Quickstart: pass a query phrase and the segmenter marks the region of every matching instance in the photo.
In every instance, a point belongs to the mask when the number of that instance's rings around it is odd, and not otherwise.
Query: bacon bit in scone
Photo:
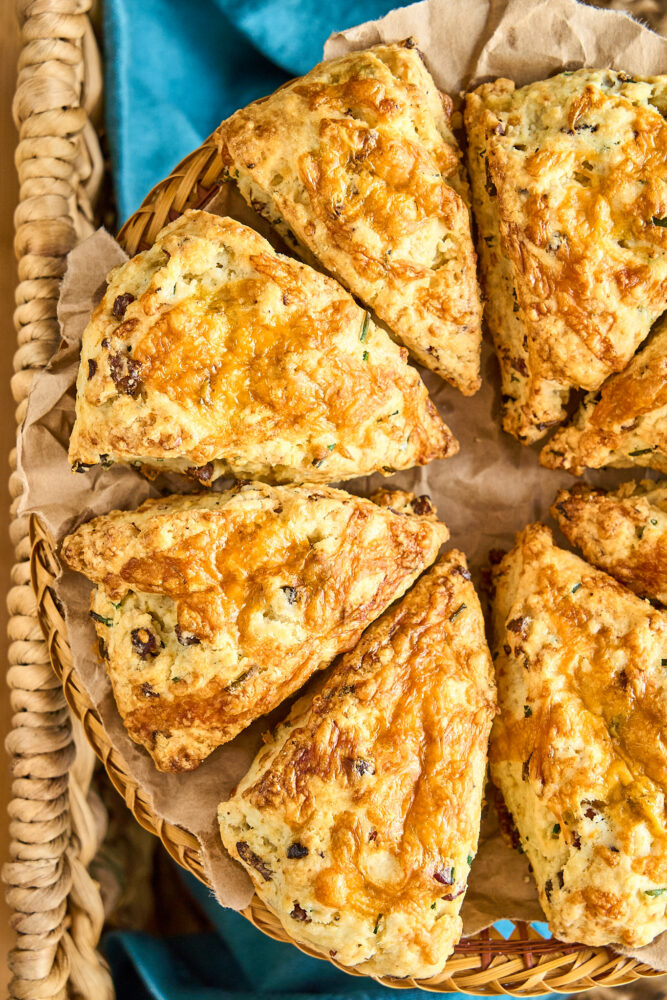
[[[287,858],[291,860],[300,859],[305,857],[309,854],[309,850],[305,845],[295,842],[290,845],[287,850]]]
[[[109,354],[108,361],[111,377],[119,393],[123,393],[135,398],[139,395],[143,384],[139,376],[141,369],[141,363],[137,360],[119,353],[120,354]]]
[[[192,633],[184,632],[178,623],[175,627],[175,632],[178,643],[184,646],[201,645],[201,639]]]
[[[454,867],[449,867],[435,871],[433,875],[434,879],[441,884],[446,885],[454,885],[455,873]]]
[[[91,380],[95,374],[97,370],[97,362],[93,359],[88,359],[88,376]]]
[[[428,495],[421,495],[413,500],[410,505],[415,514],[419,516],[427,516],[435,513],[434,507]]]
[[[112,313],[115,318],[119,319],[123,319],[127,308],[131,302],[135,301],[135,297],[132,293],[126,292],[116,297],[112,307]]]
[[[453,567],[451,571],[452,574],[457,574],[461,576],[465,579],[469,581],[472,579],[471,573],[466,567],[461,565],[456,565],[458,566]]]
[[[296,920],[307,923],[312,922],[306,911],[299,905],[298,901],[294,900],[293,903],[293,909],[290,913],[291,917]]]
[[[133,648],[143,660],[149,656],[156,657],[159,652],[158,644],[156,636],[148,628],[143,627],[131,630],[131,640]]]
[[[551,878],[545,882],[545,894],[548,901],[551,901],[551,898],[553,890],[553,884]]]
[[[156,698],[160,697],[159,691],[158,693],[149,682],[144,682],[141,686],[141,691],[145,697]]]
[[[273,872],[270,868],[250,847],[246,842],[237,842],[236,847],[238,855],[244,862],[258,871],[265,881],[271,881]]]
[[[214,471],[214,467],[212,462],[210,462],[198,467],[192,467],[187,470],[187,475],[194,480],[204,485],[208,485],[211,483]]]
[[[457,892],[449,893],[442,896],[441,899],[445,901],[452,901],[457,898],[464,893],[466,887],[461,887]]]
[[[298,599],[298,593],[296,588],[291,586],[285,585],[280,588],[283,592],[289,604],[292,605],[296,603]]]
[[[520,617],[507,622],[507,630],[516,633],[522,638],[526,638],[529,630],[530,620],[528,617]]]

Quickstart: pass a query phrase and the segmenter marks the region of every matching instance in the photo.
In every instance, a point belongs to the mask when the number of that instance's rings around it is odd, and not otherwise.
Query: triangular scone
[[[667,606],[667,481],[658,482],[646,480],[641,483],[625,482],[615,493],[593,488],[585,484],[579,484],[570,491],[560,490],[550,511],[567,539],[581,550],[588,561],[608,573],[642,597],[652,598]]]
[[[220,804],[218,813],[223,841],[232,856],[244,862],[258,893],[278,917],[292,938],[366,974],[427,978],[440,972],[461,934],[460,909],[478,840],[489,731],[496,706],[493,673],[480,606],[462,553],[453,550],[417,582],[413,589],[368,629],[354,650],[340,660],[316,691],[297,701],[286,721],[273,732],[230,800]]]
[[[545,467],[568,470],[579,475],[587,468],[610,466],[623,468],[637,466],[649,467],[667,473],[667,319],[660,322],[649,343],[638,352],[624,371],[609,378],[598,393],[587,396],[577,412],[572,424],[558,431],[541,451],[540,461]]]
[[[222,159],[247,201],[270,220],[306,260],[315,259],[367,304],[417,359],[468,395],[480,388],[481,307],[467,204],[469,195],[458,145],[450,128],[451,100],[441,96],[411,39],[401,44],[383,45],[320,64],[307,75],[279,89],[275,94],[235,113],[218,129]]]
[[[383,470],[392,472],[456,453],[457,443],[440,418],[416,370],[407,363],[407,352],[396,345],[342,287],[308,266],[278,254],[259,234],[235,221],[200,211],[189,211],[159,232],[154,246],[113,271],[105,295],[84,332],[77,388],[76,421],[70,443],[70,460],[77,472],[97,463],[126,462],[149,469],[187,472],[206,484],[221,475],[318,482],[340,480]]]
[[[511,81],[502,79],[483,85],[468,96],[465,116],[474,209],[478,226],[482,281],[487,302],[485,314],[500,362],[505,410],[503,427],[527,444],[536,440],[564,417],[570,388],[597,389],[607,376],[624,368],[658,316],[667,308],[667,121],[667,76],[637,79],[609,70],[583,69],[516,89]]]
[[[206,756],[297,690],[313,674],[356,643],[364,629],[432,563],[449,532],[428,510],[426,516],[398,513],[326,486],[271,486],[255,483],[222,493],[149,500],[135,511],[116,511],[86,523],[63,542],[64,561],[97,584],[90,602],[102,653],[121,716],[131,738],[146,747],[160,771],[193,770]]]
[[[573,554],[553,546],[550,529],[536,523],[519,535],[515,548],[502,560],[495,573],[494,646],[500,713],[493,726],[490,751],[491,773],[512,815],[536,878],[540,900],[553,933],[562,940],[597,945],[619,943],[631,947],[642,946],[667,929],[667,822],[664,805],[667,788],[667,752],[664,737],[667,721],[667,616]]]

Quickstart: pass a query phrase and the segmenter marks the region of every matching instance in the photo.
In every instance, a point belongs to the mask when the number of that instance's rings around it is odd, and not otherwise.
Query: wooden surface
[[[3,472],[0,478],[3,484],[0,494],[0,514],[2,522],[0,533],[0,633],[2,641],[3,682],[0,688],[0,728],[3,744],[8,728],[10,715],[8,690],[3,679],[7,667],[7,616],[6,599],[13,556],[8,535],[9,516],[8,475],[8,456],[15,438],[14,407],[9,388],[15,344],[15,335],[12,319],[16,273],[13,249],[13,214],[18,195],[13,156],[17,138],[11,115],[11,104],[14,92],[19,43],[19,36],[12,3],[8,0],[0,0],[0,320],[4,347],[0,355],[0,382],[2,386],[0,426],[0,452]],[[7,861],[8,839],[7,808],[10,782],[8,757],[0,752],[0,861]],[[2,891],[0,895],[0,997],[6,997],[8,980],[7,953],[10,946],[9,911]]]

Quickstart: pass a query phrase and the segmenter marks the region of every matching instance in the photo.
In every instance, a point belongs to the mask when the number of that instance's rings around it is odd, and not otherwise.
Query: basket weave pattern
[[[99,891],[86,870],[99,845],[101,809],[89,789],[95,759],[76,722],[73,726],[59,683],[51,668],[48,649],[40,630],[34,593],[31,586],[28,519],[15,516],[21,490],[14,453],[11,457],[12,537],[16,557],[9,596],[9,666],[7,677],[14,716],[7,742],[13,781],[10,808],[10,861],[2,870],[18,942],[8,958],[12,973],[11,996],[25,1000],[59,1000],[75,993],[104,1000],[114,995],[110,977],[96,950],[104,917]],[[21,197],[15,219],[19,279],[15,316],[18,345],[12,389],[20,424],[34,373],[45,365],[60,339],[55,309],[67,252],[92,229],[92,203],[103,175],[102,161],[92,120],[101,99],[101,73],[86,0],[21,0],[17,5],[22,44],[13,112],[19,136],[16,158]]]
[[[60,1000],[70,996],[96,1000],[111,1000],[114,991],[107,970],[96,949],[104,917],[99,891],[86,869],[100,842],[99,813],[89,787],[95,750],[113,783],[141,825],[160,838],[174,860],[203,879],[197,843],[189,832],[157,818],[146,795],[129,776],[123,760],[111,748],[105,731],[74,670],[63,619],[51,589],[58,567],[54,544],[37,518],[15,517],[21,486],[14,471],[9,481],[14,506],[11,533],[17,554],[9,600],[11,640],[8,679],[15,716],[8,742],[14,781],[11,807],[12,861],[3,870],[19,942],[9,958],[13,974],[11,996],[17,1000]],[[20,262],[15,321],[18,339],[12,388],[20,424],[33,375],[47,363],[59,340],[55,306],[67,252],[92,230],[93,204],[104,172],[95,130],[101,93],[99,59],[89,18],[91,0],[17,0],[23,44],[14,110],[19,136],[17,160],[21,189],[16,221],[16,252]],[[527,926],[519,923],[507,942],[492,929],[460,943],[442,975],[417,986],[436,992],[455,990],[492,995],[538,995],[555,990],[567,993],[603,986],[622,985],[656,973],[645,965],[607,951],[545,941]],[[210,138],[151,192],[138,212],[123,226],[119,239],[130,255],[150,245],[163,225],[189,207],[202,207],[217,190],[221,164]],[[244,915],[266,934],[283,942],[288,937],[275,916],[255,897]],[[604,5],[629,8],[667,27],[667,0],[614,0]],[[413,980],[387,982],[402,989],[416,985]]]
[[[544,940],[526,924],[518,923],[511,938],[507,942],[493,928],[461,943],[440,975],[426,981],[378,979],[386,985],[401,988],[420,987],[438,992],[457,991],[490,995],[509,992],[521,996],[538,995],[556,990],[569,991],[590,988],[596,985],[622,985],[645,975],[655,975],[651,969],[633,959],[623,958],[603,948],[590,948]],[[129,775],[121,756],[111,747],[103,725],[78,680],[66,638],[63,619],[50,591],[58,567],[53,544],[37,517],[31,520],[33,586],[37,595],[39,613],[45,629],[54,668],[62,680],[66,698],[74,714],[83,721],[84,730],[99,757],[103,760],[112,781],[142,826],[159,836],[173,858],[205,882],[196,840],[191,834],[156,817],[146,796]],[[119,233],[119,241],[130,256],[150,245],[163,225],[189,208],[205,204],[219,188],[222,165],[212,136],[180,164],[168,178],[157,185]],[[255,894],[244,915],[269,936],[282,941],[292,940],[277,919]],[[300,945],[307,954],[318,954]]]

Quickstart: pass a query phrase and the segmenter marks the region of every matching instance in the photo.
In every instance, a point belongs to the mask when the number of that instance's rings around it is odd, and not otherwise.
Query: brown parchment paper
[[[324,50],[327,58],[370,45],[414,36],[439,87],[455,97],[463,90],[493,76],[507,75],[522,84],[565,68],[602,65],[639,74],[667,73],[667,42],[621,13],[595,10],[568,0],[427,0],[331,37]],[[364,478],[344,485],[352,492],[367,494],[379,480],[431,495],[451,532],[451,543],[466,551],[477,584],[491,548],[509,548],[515,532],[534,520],[550,521],[547,510],[558,488],[573,483],[571,476],[539,467],[539,445],[527,449],[501,431],[498,370],[492,349],[485,343],[482,362],[483,386],[476,396],[466,399],[430,372],[421,373],[436,404],[462,445],[456,457],[393,476]],[[73,475],[67,461],[67,446],[74,415],[74,391],[81,334],[91,310],[102,295],[107,271],[125,259],[122,249],[101,229],[71,252],[58,306],[64,344],[44,371],[35,377],[19,442],[18,468],[24,484],[21,513],[39,512],[58,542],[79,523],[116,507],[133,508],[150,495],[190,488],[178,477],[163,477],[150,484],[134,470],[118,467]],[[104,669],[95,655],[95,633],[88,616],[90,584],[77,574],[65,571],[55,586],[65,611],[76,671],[99,712],[115,749],[121,754],[132,777],[149,793],[157,814],[192,831],[201,844],[204,869],[221,904],[240,909],[249,903],[253,888],[243,869],[223,852],[216,826],[216,807],[246,771],[270,720],[262,719],[232,742],[216,751],[193,773],[169,776],[156,771],[148,754],[129,739],[119,718]],[[501,918],[544,919],[525,857],[507,847],[500,834],[493,808],[487,810],[462,912],[466,936]],[[207,209],[231,215],[269,235],[268,226],[246,207],[234,188],[225,185]],[[648,946],[631,953],[657,968],[667,970],[667,933]],[[591,482],[614,485],[632,472],[588,474]],[[277,238],[270,237],[278,249],[285,249]]]

